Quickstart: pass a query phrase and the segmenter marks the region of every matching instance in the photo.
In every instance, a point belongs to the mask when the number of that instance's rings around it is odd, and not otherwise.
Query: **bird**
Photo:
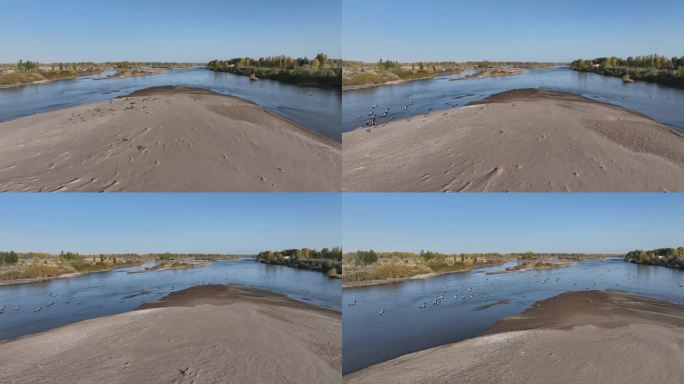
[[[384,314],[385,310],[386,309],[380,309],[378,313],[379,313],[380,317],[381,316]]]
[[[425,302],[420,306],[418,307],[421,309],[423,309],[427,307],[427,303]]]
[[[355,298],[352,303],[349,304],[349,306],[355,306],[357,302],[357,301]]]
[[[4,304],[0,309],[0,315],[4,314],[6,306]]]

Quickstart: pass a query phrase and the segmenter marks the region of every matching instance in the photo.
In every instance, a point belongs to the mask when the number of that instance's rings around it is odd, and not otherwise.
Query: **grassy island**
[[[300,85],[330,88],[339,88],[341,83],[341,60],[329,59],[327,55],[320,52],[314,59],[304,58],[295,58],[284,56],[264,57],[257,59],[246,57],[223,60],[213,60],[206,65],[210,70],[218,72],[226,72],[243,76],[249,76],[250,80],[271,79]]]
[[[299,249],[290,249],[279,251],[265,251],[258,254],[256,258],[261,262],[269,264],[283,265],[300,269],[319,271],[325,273],[330,277],[339,277],[342,273],[342,263],[341,265],[342,253],[341,248],[336,247],[331,249],[325,248],[318,250],[305,248]]]

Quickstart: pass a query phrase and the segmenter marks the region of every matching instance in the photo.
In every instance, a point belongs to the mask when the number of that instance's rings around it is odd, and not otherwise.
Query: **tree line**
[[[626,81],[637,80],[641,80],[660,83],[673,86],[684,87],[684,56],[668,58],[661,55],[654,54],[642,56],[630,57],[625,59],[617,57],[602,57],[589,60],[579,59],[573,61],[570,65],[574,70],[586,72],[593,72],[611,76],[622,77]]]
[[[651,265],[659,265],[674,268],[684,269],[684,247],[679,247],[677,248],[662,248],[650,250],[634,250],[627,253],[624,258],[625,260],[633,263]]]
[[[13,265],[17,263],[19,259],[19,257],[17,253],[13,251],[8,251],[10,252],[0,252],[0,266],[9,265]]]
[[[294,58],[282,55],[257,58],[241,57],[224,60],[213,60],[206,65],[211,71],[226,72],[249,77],[254,80],[261,78],[270,79],[294,83],[328,87],[335,87],[341,85],[341,60],[330,59],[326,53],[319,53],[312,59],[305,57]]]
[[[259,253],[255,258],[263,263],[289,266],[295,268],[320,271],[334,277],[342,273],[342,267],[341,263],[342,255],[342,251],[340,247],[324,248],[320,250],[306,248],[296,249],[289,249],[278,251],[264,251]]]

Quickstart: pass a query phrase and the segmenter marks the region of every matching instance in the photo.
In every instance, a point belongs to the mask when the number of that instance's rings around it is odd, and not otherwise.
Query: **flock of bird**
[[[378,124],[378,119],[383,118],[387,119],[389,117],[391,109],[389,106],[380,114],[376,113],[377,104],[373,104],[370,108],[370,113],[369,111],[367,115],[366,126],[374,126]],[[412,100],[406,105],[403,107],[404,111],[408,110],[410,106],[414,105]],[[395,120],[392,116],[388,121]],[[358,116],[361,120],[364,116],[364,115]]]
[[[457,301],[462,301],[473,300],[475,297],[473,287],[468,287],[464,294],[457,294],[452,297]],[[446,300],[446,292],[448,289],[448,285],[441,286],[445,293],[442,293],[438,296],[432,299],[432,306],[439,306]],[[551,277],[547,277],[540,280],[535,280],[537,284],[543,285],[548,284],[552,281]],[[360,302],[356,298],[347,305],[354,308]],[[386,308],[377,308],[377,314],[381,316],[386,313]],[[428,302],[425,301],[417,307],[419,309],[424,309],[428,308]],[[485,281],[486,285],[494,286],[494,284],[487,278]],[[484,295],[484,299],[494,298],[494,295]],[[560,276],[556,276],[553,280],[556,282],[560,282]],[[534,284],[528,283],[527,288],[532,289]],[[684,284],[678,282],[679,288],[684,288]],[[594,290],[597,284],[595,280],[593,283]],[[587,285],[586,290],[592,289],[593,288]],[[615,286],[619,287],[620,283],[616,283]],[[460,290],[456,289],[452,292],[457,292]],[[573,283],[573,286],[577,286],[577,283]],[[682,305],[682,302],[678,303]]]

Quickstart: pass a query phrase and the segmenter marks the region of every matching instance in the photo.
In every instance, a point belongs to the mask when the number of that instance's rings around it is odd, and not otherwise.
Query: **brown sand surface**
[[[44,113],[0,123],[0,191],[339,191],[341,159],[339,144],[247,101],[199,89],[180,87],[156,87],[133,93],[127,97]]]
[[[147,304],[136,311],[84,321],[41,333],[0,343],[0,383],[274,383],[341,383],[341,314],[324,310],[264,291],[236,286],[198,286],[172,294],[158,302]]]
[[[684,384],[684,318],[684,307],[639,296],[603,291],[569,292],[537,303],[522,314],[500,321],[483,336],[410,354],[345,375],[344,383],[429,383],[433,384],[460,383],[510,383],[543,384],[553,383],[654,384]]]
[[[620,107],[587,99],[574,94],[544,89],[523,89],[498,94],[473,105],[417,116],[371,128],[362,128],[343,134],[342,187],[344,191],[580,191],[684,191],[684,136],[642,115]]]

